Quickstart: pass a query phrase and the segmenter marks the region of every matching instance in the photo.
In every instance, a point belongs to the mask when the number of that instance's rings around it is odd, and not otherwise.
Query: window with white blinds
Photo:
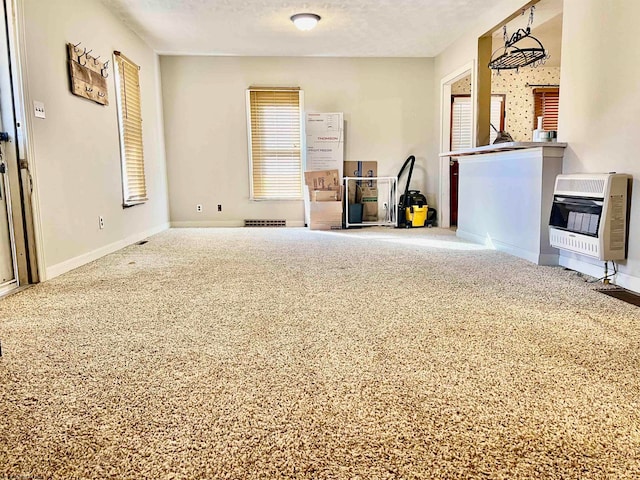
[[[504,130],[504,97],[501,95],[493,95],[491,99],[490,114],[490,121],[494,128],[490,128],[490,137],[489,144],[493,144],[493,143],[497,137],[498,133],[496,130],[500,131]]]
[[[451,150],[455,151],[463,149],[472,148],[472,130],[473,126],[471,97],[467,95],[461,96],[452,96],[451,129]],[[491,99],[491,107],[490,120],[497,130],[504,130],[504,95],[493,95]],[[497,133],[491,128],[490,137],[490,144],[496,139]]]
[[[541,116],[543,117],[543,130],[557,130],[558,126],[559,88],[538,88],[533,90],[534,96],[535,113],[534,122],[534,128],[537,128],[537,118]]]
[[[302,138],[301,119],[303,92],[298,88],[251,88],[247,90],[248,141],[250,168],[250,192],[252,200],[295,200],[302,199],[302,159],[301,148]]]
[[[451,148],[454,151],[470,148],[472,147],[472,105],[470,96],[454,96],[452,106]]]
[[[148,201],[144,166],[140,86],[139,81],[139,67],[119,52],[114,52],[116,95],[120,132],[123,189],[123,206],[131,206]]]

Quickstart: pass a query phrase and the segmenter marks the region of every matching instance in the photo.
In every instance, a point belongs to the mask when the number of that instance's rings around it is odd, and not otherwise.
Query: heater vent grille
[[[286,220],[268,219],[270,220],[256,220],[244,219],[244,227],[286,227]]]
[[[587,196],[601,197],[604,196],[606,183],[604,179],[582,179],[562,178],[558,178],[556,188],[556,194],[560,192],[570,192],[573,194],[581,194]]]
[[[592,257],[597,258],[599,257],[599,242],[597,238],[590,237],[552,228],[550,230],[550,242],[551,246],[562,249],[578,253]]]

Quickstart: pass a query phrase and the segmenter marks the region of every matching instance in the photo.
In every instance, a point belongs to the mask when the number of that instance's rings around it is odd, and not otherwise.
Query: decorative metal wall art
[[[91,50],[87,51],[86,48],[80,47],[80,43],[77,44],[67,43],[71,89],[73,94],[86,98],[102,105],[108,105],[108,92],[106,79],[108,76],[108,67],[109,61],[104,62],[100,62],[98,57],[90,56]]]

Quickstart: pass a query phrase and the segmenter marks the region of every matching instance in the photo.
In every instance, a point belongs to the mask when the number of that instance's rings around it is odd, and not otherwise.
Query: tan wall
[[[45,102],[47,119],[36,119],[28,112],[32,126],[31,149],[29,159],[35,170],[41,222],[42,242],[39,246],[50,274],[56,274],[89,260],[149,231],[160,228],[168,222],[168,209],[157,56],[146,44],[119,21],[97,0],[21,0],[26,52],[26,83],[29,103],[35,100]],[[111,59],[113,50],[119,50],[141,66],[142,105],[145,164],[150,200],[148,204],[122,209],[121,167],[113,69],[110,61],[108,84],[109,106],[103,106],[70,94],[66,48],[67,42],[80,43],[102,59]],[[98,215],[104,216],[105,229],[98,229]]]
[[[564,0],[563,48],[561,73],[562,83],[559,111],[559,140],[569,144],[565,154],[564,169],[565,173],[584,172],[611,172],[628,173],[634,175],[629,244],[629,259],[621,265],[620,271],[633,277],[633,289],[640,292],[640,190],[640,171],[638,134],[640,130],[640,91],[637,80],[640,75],[640,63],[629,60],[629,53],[640,50],[640,39],[637,34],[637,23],[640,16],[640,2],[621,0],[602,1],[598,0]]]
[[[478,37],[501,26],[503,20],[515,12],[521,10],[528,2],[524,0],[503,0],[493,4],[493,6],[487,8],[483,14],[479,16],[476,24],[469,30],[467,34],[458,39],[434,59],[434,66],[436,85],[439,99],[439,80],[443,78],[469,62],[477,60],[477,47]]]
[[[236,225],[249,218],[280,218],[296,224],[304,221],[302,202],[253,202],[249,200],[249,183],[245,94],[246,88],[252,85],[269,86],[299,86],[304,90],[306,112],[344,112],[346,126],[345,160],[378,161],[378,175],[396,175],[407,156],[414,154],[418,160],[413,188],[436,193],[437,177],[425,178],[427,158],[434,160],[437,149],[434,140],[433,109],[433,72],[431,59],[298,58],[232,57],[185,57],[163,56],[161,60],[171,215],[172,225]],[[203,213],[196,213],[196,204],[203,204]],[[217,213],[216,204],[223,204],[223,212]]]

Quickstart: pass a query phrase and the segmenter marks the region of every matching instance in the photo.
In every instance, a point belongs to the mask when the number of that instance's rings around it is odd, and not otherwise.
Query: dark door
[[[450,226],[457,226],[458,208],[458,173],[459,165],[457,160],[451,160],[450,163]]]

